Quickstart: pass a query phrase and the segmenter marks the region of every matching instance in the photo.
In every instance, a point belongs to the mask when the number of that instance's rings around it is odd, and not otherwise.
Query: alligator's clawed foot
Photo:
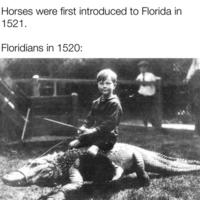
[[[58,191],[58,192],[53,194],[49,196],[48,196],[46,200],[65,200],[66,198],[65,199],[65,195],[62,191]]]
[[[147,187],[150,185],[150,180],[149,179],[145,179],[144,182],[144,186]]]
[[[142,185],[146,187],[150,185],[150,179],[148,175],[149,174],[145,174],[139,178],[139,180]]]

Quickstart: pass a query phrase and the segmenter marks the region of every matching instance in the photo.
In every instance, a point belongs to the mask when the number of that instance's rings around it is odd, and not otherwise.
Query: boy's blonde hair
[[[105,81],[108,77],[110,77],[113,83],[117,83],[117,75],[113,70],[109,69],[104,69],[100,71],[97,75],[97,82],[101,81]]]

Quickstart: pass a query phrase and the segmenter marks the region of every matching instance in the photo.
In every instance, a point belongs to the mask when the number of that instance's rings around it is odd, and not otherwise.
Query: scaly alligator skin
[[[13,186],[26,186],[34,184],[41,186],[52,186],[60,184],[62,185],[61,190],[50,197],[57,200],[65,199],[66,194],[70,191],[74,191],[78,189],[83,185],[85,181],[100,182],[112,181],[120,178],[125,175],[135,172],[140,180],[147,186],[149,183],[149,177],[147,172],[151,172],[164,175],[172,175],[196,172],[200,171],[200,161],[177,159],[179,158],[168,157],[156,152],[146,150],[132,145],[121,143],[117,143],[111,151],[107,155],[101,154],[95,157],[88,155],[85,149],[76,149],[63,152],[53,153],[31,161],[26,165],[18,170],[5,175],[2,179],[5,184]]]

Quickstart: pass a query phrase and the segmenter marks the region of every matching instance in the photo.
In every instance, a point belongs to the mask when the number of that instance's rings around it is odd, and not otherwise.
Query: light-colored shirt
[[[155,95],[156,91],[156,87],[155,84],[152,83],[148,85],[140,85],[138,92],[140,94],[144,96],[151,96]],[[146,73],[141,73],[137,76],[136,81],[154,82],[156,82],[157,78],[156,77],[153,73],[149,72],[144,72]]]

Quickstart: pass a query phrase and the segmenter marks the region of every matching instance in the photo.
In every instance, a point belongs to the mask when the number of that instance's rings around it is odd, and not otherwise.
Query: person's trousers
[[[156,103],[156,99],[155,95],[153,96],[147,96],[139,95],[140,106],[142,117],[143,120],[145,125],[147,125],[148,121],[156,128],[161,128],[161,120],[158,113],[158,108]]]
[[[111,150],[116,142],[117,138],[118,137],[114,134],[116,133],[108,132],[102,133],[96,132],[91,134],[81,135],[79,139],[80,143],[81,143],[80,146],[89,146],[94,145],[98,146],[101,150],[106,151],[107,151]]]

